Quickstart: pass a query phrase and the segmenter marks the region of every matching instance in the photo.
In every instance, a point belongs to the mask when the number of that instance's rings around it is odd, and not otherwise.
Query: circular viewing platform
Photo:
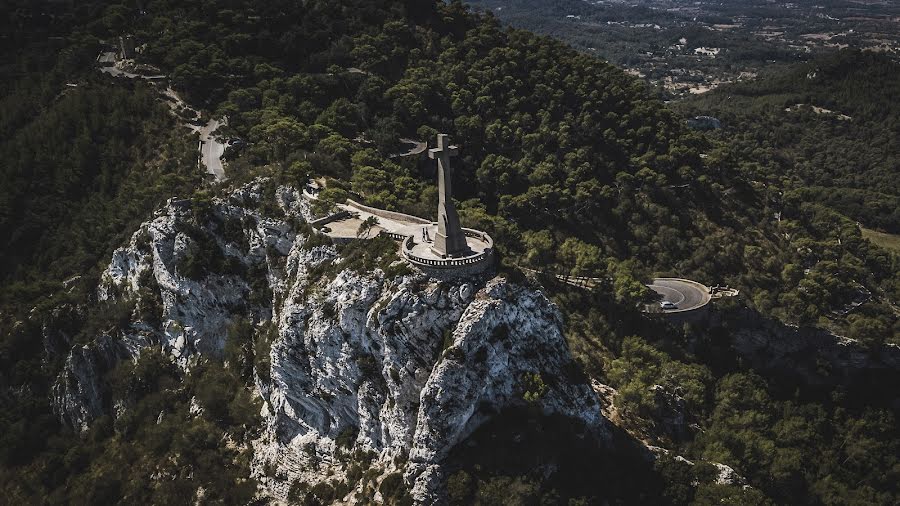
[[[432,249],[438,227],[436,222],[431,224],[416,226],[403,240],[401,246],[401,254],[404,259],[421,268],[438,270],[447,269],[461,269],[471,274],[479,272],[491,266],[493,255],[493,241],[489,235],[478,230],[463,228],[463,232],[466,237],[468,251],[460,255],[445,257],[438,254]]]

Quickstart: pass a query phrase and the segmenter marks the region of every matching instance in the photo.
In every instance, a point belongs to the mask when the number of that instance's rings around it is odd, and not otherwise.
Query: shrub
[[[465,470],[459,470],[450,476],[447,482],[448,500],[451,505],[467,505],[472,503],[472,498],[475,488],[472,478]]]
[[[313,496],[326,504],[332,502],[335,498],[335,491],[333,486],[328,483],[323,482],[317,484],[312,487],[311,492]]]
[[[305,482],[298,480],[296,480],[291,483],[288,494],[288,501],[293,504],[294,503],[300,503],[306,496],[310,489],[310,486]]]
[[[401,473],[395,472],[388,475],[384,478],[379,486],[379,491],[385,500],[398,498],[406,493],[406,487]]]
[[[464,362],[465,358],[465,354],[461,348],[456,346],[451,346],[443,352],[444,359],[459,362]]]
[[[274,323],[268,322],[257,334],[253,349],[254,353],[254,366],[257,374],[263,382],[267,382],[271,380],[271,345],[277,333],[277,329]]]
[[[539,373],[529,373],[531,374],[526,374],[523,380],[523,388],[524,390],[523,397],[527,402],[534,403],[539,401],[547,392],[548,388],[543,379]]]
[[[358,357],[356,361],[362,380],[370,380],[375,378],[379,372],[378,363],[374,356],[367,354]]]
[[[227,336],[224,351],[224,355],[226,363],[230,368],[234,370],[239,377],[246,381],[250,380],[252,376],[254,354],[253,341],[254,329],[250,321],[244,318],[237,318],[234,322],[229,325],[227,329]]]
[[[339,433],[335,439],[335,442],[338,447],[348,449],[352,447],[358,437],[359,431],[359,427],[355,426],[347,426]]]

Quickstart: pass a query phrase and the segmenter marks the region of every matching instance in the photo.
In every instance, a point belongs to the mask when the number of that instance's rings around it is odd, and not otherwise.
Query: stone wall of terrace
[[[458,257],[442,258],[429,250],[426,244],[417,243],[415,236],[408,236],[402,241],[401,253],[404,258],[415,266],[431,271],[452,270],[463,272],[468,275],[485,270],[493,265],[493,242],[489,235],[478,230],[463,228],[463,231],[467,238],[473,239],[472,244],[476,245],[471,255]]]

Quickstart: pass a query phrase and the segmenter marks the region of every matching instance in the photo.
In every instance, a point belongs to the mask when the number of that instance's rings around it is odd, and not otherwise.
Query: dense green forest
[[[879,311],[885,315],[884,324],[890,325],[892,313],[895,326],[884,331],[897,336],[896,312],[889,301],[896,300],[898,283],[896,255],[863,240],[858,224],[890,233],[900,232],[900,195],[896,175],[900,167],[900,111],[894,98],[900,90],[900,64],[889,57],[870,52],[842,51],[815,60],[786,72],[748,83],[733,84],[683,102],[676,107],[685,115],[714,115],[722,121],[723,128],[705,134],[727,148],[727,156],[753,185],[769,189],[769,211],[775,214],[781,228],[791,235],[790,227],[800,224],[808,231],[796,246],[808,249],[806,280],[830,272],[844,273],[845,283],[855,284],[869,272],[884,280],[876,290],[883,290],[885,304],[880,311],[874,305],[865,305],[862,312]],[[759,268],[745,274],[747,284],[756,286],[757,306],[781,311],[765,301],[773,293],[759,276],[769,268]],[[790,307],[806,297],[798,292],[779,295],[784,311],[791,312]],[[827,274],[803,290],[808,294],[834,285]],[[850,251],[857,259],[865,259],[854,274],[850,259],[838,253],[849,239]],[[782,279],[790,277],[791,261],[779,264]],[[845,332],[855,334],[852,321]],[[869,324],[856,322],[858,328]],[[791,221],[800,214],[803,219]]]
[[[896,223],[895,189],[897,112],[889,97],[869,101],[847,82],[847,101],[826,101],[832,91],[795,90],[798,100],[857,117],[881,118],[886,133],[834,121],[808,135],[801,123],[782,137],[767,122],[747,123],[736,132],[695,133],[640,82],[615,67],[529,32],[501,28],[492,15],[473,16],[463,4],[409,0],[281,1],[208,0],[190,3],[160,0],[143,2],[82,2],[44,18],[42,6],[22,2],[8,21],[13,39],[27,50],[4,52],[0,228],[3,233],[0,330],[2,464],[0,483],[5,496],[27,503],[183,503],[201,485],[209,502],[245,504],[252,496],[247,456],[220,443],[252,438],[254,406],[236,371],[213,361],[185,376],[154,353],[119,368],[108,378],[116,393],[129,400],[129,416],[102,419],[84,436],[61,427],[48,409],[49,388],[63,358],[44,351],[45,335],[61,333],[81,343],[128,319],[133,308],[90,304],[101,263],[165,198],[189,195],[202,186],[192,138],[175,124],[150,84],[117,82],[90,67],[102,42],[128,32],[147,47],[139,57],[170,75],[172,86],[208,114],[228,117],[227,135],[247,141],[244,150],[230,155],[228,172],[235,185],[260,175],[299,185],[310,175],[330,178],[326,198],[353,196],[371,204],[431,217],[435,191],[415,160],[395,159],[400,137],[427,139],[446,131],[462,149],[455,187],[463,222],[492,232],[507,276],[520,266],[610,278],[608,289],[591,294],[547,286],[567,316],[570,346],[586,374],[619,388],[618,403],[628,429],[694,460],[723,462],[735,468],[753,488],[717,484],[708,466],[690,467],[676,459],[660,459],[655,469],[636,469],[655,481],[644,497],[671,503],[891,504],[897,501],[897,411],[880,396],[837,388],[826,394],[776,380],[740,362],[710,329],[662,325],[644,319],[634,307],[647,293],[640,282],[653,274],[676,274],[741,287],[749,310],[790,323],[830,328],[862,341],[874,351],[900,336],[894,302],[900,297],[900,259],[864,240],[854,220],[889,231]],[[582,466],[568,465],[549,477],[509,458],[473,466],[479,455],[461,453],[450,499],[491,504],[504,489],[523,502],[637,500],[634,484],[606,487]],[[679,390],[700,431],[676,437],[661,432],[657,400],[646,395],[652,384]],[[473,436],[488,446],[508,423],[531,439],[542,430],[569,431],[562,422],[515,415]],[[840,150],[835,167],[822,171],[821,146],[877,134],[882,152]],[[560,444],[540,448],[551,458],[570,459],[573,442],[560,436]],[[874,62],[866,79],[881,91],[893,76]],[[808,111],[786,112],[793,95],[770,101],[799,121],[820,121]],[[873,297],[851,314],[843,311],[864,289]],[[210,418],[188,416],[191,398],[199,398]],[[754,147],[769,138],[797,140],[771,149]],[[850,188],[862,194],[838,196],[824,188]],[[57,46],[37,43],[49,36],[63,38]],[[867,204],[873,195],[886,200],[881,208]],[[145,484],[151,474],[173,479]],[[853,162],[863,174],[839,166]]]
[[[900,63],[887,56],[872,52],[842,51],[812,61],[789,71],[746,83],[736,84],[684,101],[681,107],[687,113],[714,115],[724,122],[724,128],[715,135],[729,144],[737,157],[754,163],[747,166],[748,177],[791,189],[796,200],[821,202],[868,227],[895,233],[900,232],[900,183],[896,178],[900,165],[900,107],[895,98],[900,92]]]
[[[232,454],[217,445],[232,419],[205,421],[188,416],[189,393],[205,392],[208,399],[225,400],[236,394],[225,389],[231,376],[214,365],[188,382],[174,373],[168,360],[150,353],[133,368],[125,365],[109,378],[114,390],[134,401],[134,409],[127,418],[99,420],[84,440],[63,429],[50,410],[50,386],[64,359],[58,348],[69,341],[87,343],[130,317],[131,308],[92,305],[101,265],[107,264],[111,251],[130,236],[134,228],[170,197],[192,193],[200,184],[201,176],[196,167],[195,140],[177,126],[153,88],[143,83],[113,82],[99,75],[92,64],[100,46],[98,38],[80,28],[93,12],[53,12],[53,7],[27,2],[10,11],[2,31],[13,44],[3,44],[1,79],[0,157],[0,234],[5,238],[0,251],[0,394],[2,442],[0,481],[5,502],[56,504],[109,504],[117,501],[167,504],[198,483],[169,458],[176,453],[195,463],[192,470],[236,497],[249,497],[232,479],[248,475],[246,466],[235,466]],[[162,490],[151,494],[133,477],[162,471],[173,478]],[[161,426],[147,423],[151,416],[156,423],[162,405],[172,413]],[[249,399],[235,399],[234,410]],[[241,468],[235,476],[226,470]]]

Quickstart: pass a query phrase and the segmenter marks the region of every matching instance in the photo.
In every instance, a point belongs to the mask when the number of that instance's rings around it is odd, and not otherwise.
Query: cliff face
[[[570,380],[573,365],[566,348],[558,311],[542,294],[493,278],[482,288],[467,282],[439,282],[418,274],[388,279],[379,272],[364,275],[344,270],[312,296],[297,296],[310,290],[302,271],[295,278],[278,317],[278,337],[272,347],[272,377],[267,428],[256,449],[259,462],[272,464],[284,474],[268,482],[278,496],[286,493],[285,487],[295,480],[310,482],[313,461],[340,468],[340,459],[335,459],[335,438],[342,434],[354,434],[353,448],[375,451],[388,472],[395,458],[409,456],[405,476],[414,486],[414,497],[436,499],[442,479],[439,465],[449,450],[494,412],[511,405],[523,404],[528,389],[542,390],[538,403],[545,411],[576,417],[605,434],[598,399],[587,384]],[[535,376],[547,380],[542,387],[533,385]],[[310,262],[296,262],[300,270]],[[317,452],[308,452],[311,443]]]
[[[450,450],[495,412],[510,406],[530,403],[548,413],[557,413],[581,419],[601,439],[609,437],[597,395],[576,373],[564,339],[559,311],[542,293],[500,279],[440,281],[419,273],[388,275],[381,269],[357,270],[330,245],[317,245],[294,225],[308,217],[307,207],[294,190],[282,188],[276,192],[281,211],[276,218],[263,216],[259,208],[260,185],[250,186],[201,208],[197,203],[172,201],[134,234],[129,244],[115,252],[98,291],[100,299],[135,301],[133,323],[125,330],[72,350],[54,391],[54,404],[63,421],[85,429],[93,418],[111,409],[100,377],[119,360],[136,358],[146,346],[160,346],[185,371],[203,357],[222,357],[229,325],[240,317],[256,322],[257,339],[271,346],[255,346],[269,357],[256,358],[255,387],[264,402],[264,427],[255,443],[255,473],[270,495],[285,499],[293,482],[318,483],[328,476],[340,478],[355,457],[368,454],[381,473],[402,472],[417,501],[433,503],[441,497],[441,463]],[[194,256],[201,255],[208,272],[197,273]]]
[[[713,318],[710,325],[723,326],[727,330],[732,349],[759,372],[781,378],[787,378],[809,385],[825,386],[843,384],[859,380],[868,381],[876,377],[896,379],[900,373],[900,346],[893,344],[885,344],[876,349],[867,349],[857,342],[820,329],[792,327],[749,310],[739,310],[728,314],[727,318]]]
[[[83,431],[88,429],[91,421],[105,413],[109,408],[108,393],[103,380],[103,374],[109,371],[121,360],[128,358],[122,347],[110,335],[101,335],[91,345],[77,346],[70,351],[64,367],[52,389],[52,402],[62,422],[69,426]]]

